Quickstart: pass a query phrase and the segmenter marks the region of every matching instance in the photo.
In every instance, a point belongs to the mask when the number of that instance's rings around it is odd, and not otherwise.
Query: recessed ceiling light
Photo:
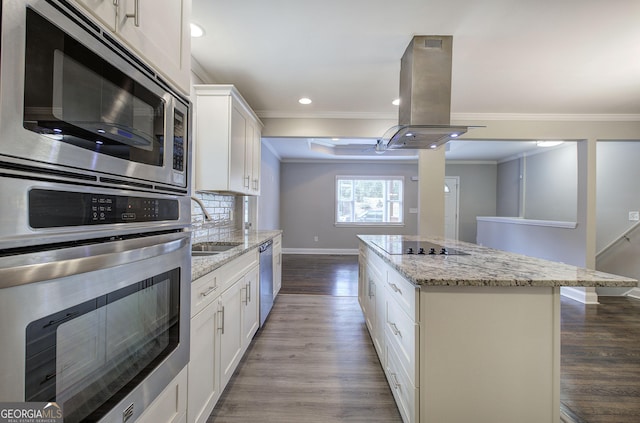
[[[198,25],[194,23],[191,23],[190,25],[191,37],[194,38],[198,38],[203,36],[204,35],[204,31],[203,28]]]
[[[332,138],[332,141],[338,141],[341,139],[337,138]]]
[[[552,147],[560,145],[564,143],[564,141],[558,140],[539,140],[541,141],[536,141],[536,145],[539,147]]]
[[[392,101],[392,104],[396,106],[398,106],[400,103],[400,99],[396,99]]]
[[[307,105],[312,103],[312,100],[308,98],[304,97],[298,100],[300,104]]]

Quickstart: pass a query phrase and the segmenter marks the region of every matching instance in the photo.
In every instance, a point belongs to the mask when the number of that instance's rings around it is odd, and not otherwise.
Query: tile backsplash
[[[242,230],[242,197],[237,197],[233,195],[207,192],[195,192],[194,196],[202,201],[207,211],[211,217],[210,221],[205,220],[204,214],[200,206],[194,201],[191,202],[192,221],[192,242],[195,243],[226,238],[236,231]]]

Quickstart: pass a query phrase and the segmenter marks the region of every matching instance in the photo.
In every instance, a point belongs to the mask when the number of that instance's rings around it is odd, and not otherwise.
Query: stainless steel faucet
[[[208,213],[204,205],[201,200],[193,196],[191,196],[191,199],[197,203],[200,207],[202,210],[205,217],[205,220],[212,220],[211,216]]]

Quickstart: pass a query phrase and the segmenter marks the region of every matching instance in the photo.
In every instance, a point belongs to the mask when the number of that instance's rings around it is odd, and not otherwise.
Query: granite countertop
[[[397,235],[358,235],[359,239],[371,250],[394,268],[407,279],[417,285],[428,286],[521,286],[554,287],[568,286],[577,287],[638,287],[638,280],[565,264],[502,251],[464,242],[415,236]],[[424,241],[442,245],[468,253],[468,255],[429,256],[419,255],[390,255],[375,244],[383,245],[394,241]]]
[[[272,239],[281,234],[282,230],[274,230],[270,231],[251,231],[247,233],[239,233],[223,239],[218,238],[205,241],[208,243],[220,245],[233,244],[239,244],[236,246],[223,252],[211,255],[203,256],[192,256],[191,269],[192,281],[193,281],[213,271],[250,250],[258,247],[267,240]]]

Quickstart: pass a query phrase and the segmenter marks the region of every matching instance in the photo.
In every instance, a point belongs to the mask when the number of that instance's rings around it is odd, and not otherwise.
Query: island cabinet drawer
[[[391,344],[396,353],[398,363],[406,373],[413,385],[419,386],[419,354],[417,347],[419,344],[419,325],[408,316],[395,301],[389,300],[386,303],[386,318],[385,331],[387,344]]]
[[[419,388],[415,387],[407,376],[398,360],[398,356],[392,344],[387,341],[387,358],[385,368],[385,373],[397,405],[404,423],[412,423],[416,422],[419,415]]]
[[[418,288],[412,283],[407,280],[396,271],[393,269],[389,268],[387,274],[387,286],[389,293],[389,297],[394,299],[413,321],[419,321],[417,301],[419,301]]]

